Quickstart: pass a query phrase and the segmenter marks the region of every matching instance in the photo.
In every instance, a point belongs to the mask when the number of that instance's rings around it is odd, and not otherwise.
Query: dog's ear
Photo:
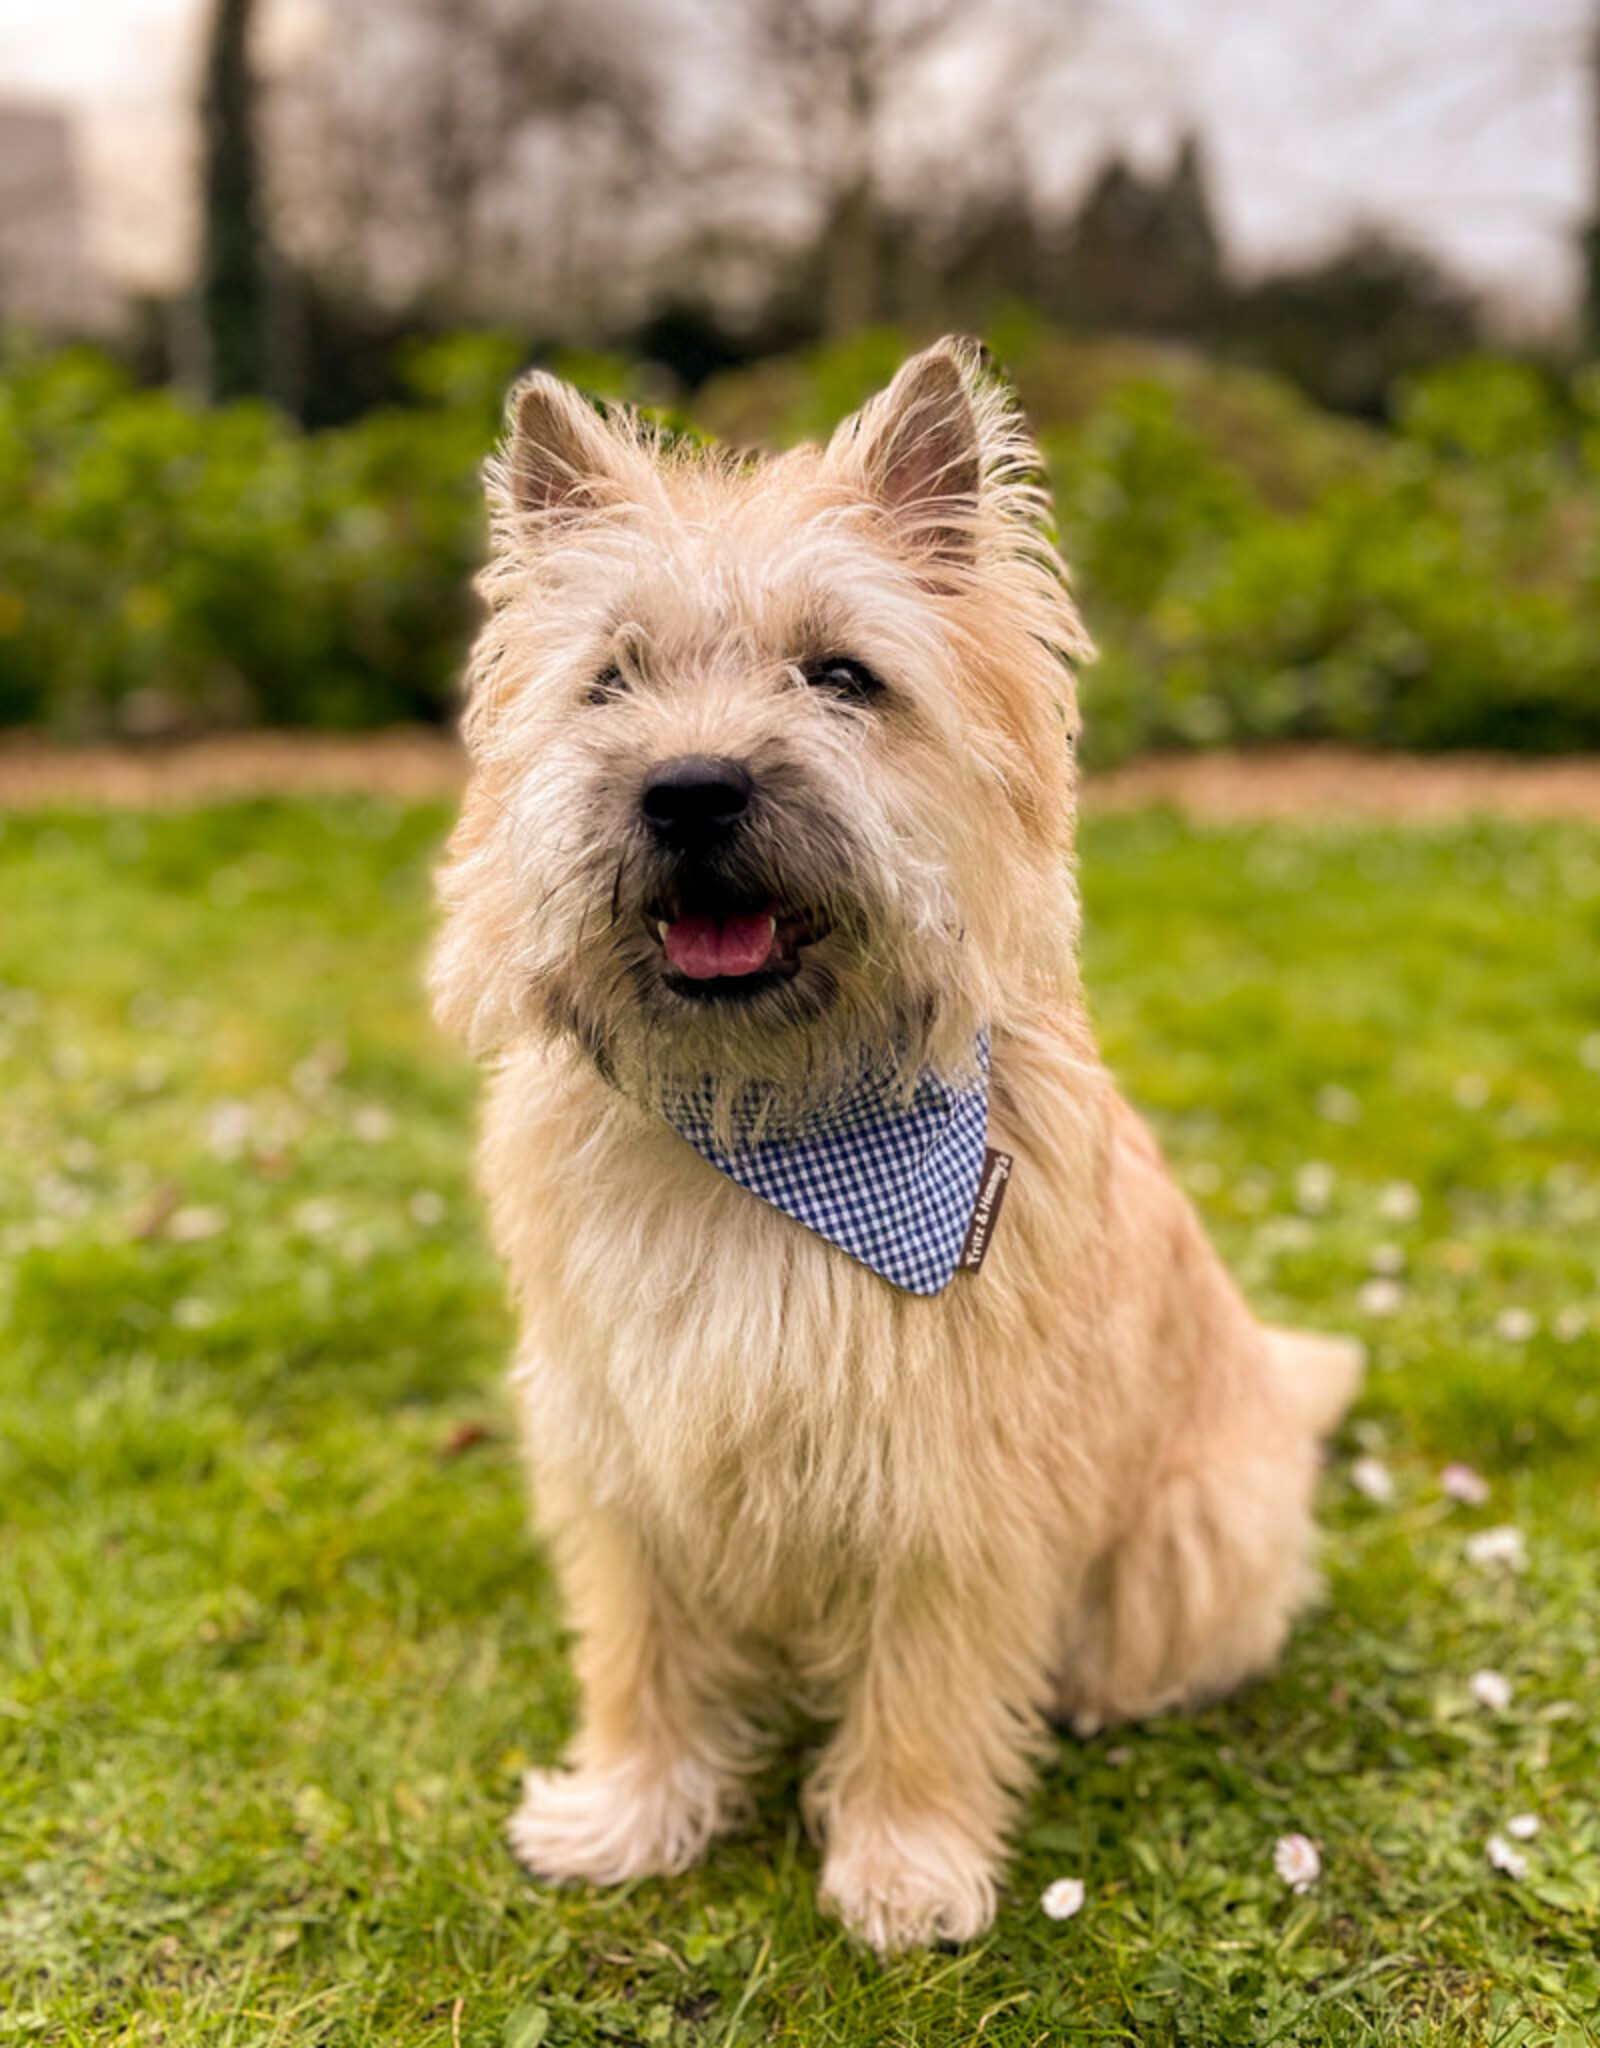
[[[829,460],[839,465],[889,514],[918,553],[949,561],[967,560],[972,556],[984,472],[979,427],[969,388],[970,372],[964,345],[946,340],[909,360],[888,388],[839,429],[829,447]]]
[[[491,492],[509,512],[547,517],[591,511],[617,499],[628,475],[628,442],[576,389],[544,371],[533,371],[517,383],[507,403],[507,434],[500,454],[489,470]]]

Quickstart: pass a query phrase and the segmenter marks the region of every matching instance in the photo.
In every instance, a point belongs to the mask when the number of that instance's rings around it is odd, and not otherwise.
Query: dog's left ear
[[[888,388],[839,428],[829,446],[828,459],[892,516],[903,537],[920,556],[949,564],[973,560],[984,485],[985,457],[978,396],[984,356],[978,344],[947,338],[905,363]]]

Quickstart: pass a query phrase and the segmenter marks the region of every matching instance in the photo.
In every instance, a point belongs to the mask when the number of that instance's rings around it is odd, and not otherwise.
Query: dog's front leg
[[[934,1940],[966,1940],[982,1932],[994,1915],[997,1879],[1016,1793],[1028,1782],[1043,1726],[1037,1707],[1043,1683],[1039,1620],[1015,1594],[1016,1580],[985,1589],[922,1583],[912,1574],[881,1597],[868,1622],[860,1663],[848,1690],[842,1720],[805,1790],[808,1817],[825,1844],[821,1902],[875,1948],[885,1953]]]
[[[746,1803],[745,1777],[757,1753],[756,1738],[733,1704],[743,1673],[737,1647],[685,1622],[636,1533],[613,1512],[581,1510],[562,1515],[556,1534],[557,1561],[577,1639],[575,1659],[580,1690],[580,1721],[564,1768],[531,1770],[507,1833],[515,1854],[532,1873],[553,1880],[617,1883],[641,1875],[679,1872],[698,1858],[713,1835],[738,1819]]]

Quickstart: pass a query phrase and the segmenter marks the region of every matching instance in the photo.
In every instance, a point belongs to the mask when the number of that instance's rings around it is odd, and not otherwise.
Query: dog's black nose
[[[672,844],[683,845],[712,840],[728,832],[747,809],[754,787],[753,778],[742,762],[729,758],[692,755],[661,762],[651,769],[640,797],[641,809],[647,824],[658,837]]]

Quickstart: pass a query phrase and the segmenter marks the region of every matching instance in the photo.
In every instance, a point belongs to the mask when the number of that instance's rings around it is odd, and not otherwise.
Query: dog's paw
[[[936,1942],[965,1942],[984,1932],[992,1920],[997,1899],[990,1861],[958,1836],[931,1824],[843,1831],[829,1848],[823,1867],[819,1896],[821,1904],[881,1955]]]
[[[512,1852],[531,1874],[555,1882],[619,1883],[639,1876],[681,1873],[700,1856],[713,1834],[729,1823],[734,1813],[726,1784],[701,1763],[682,1758],[665,1767],[652,1760],[628,1760],[605,1768],[541,1769],[525,1774],[522,1801],[506,1827]]]

